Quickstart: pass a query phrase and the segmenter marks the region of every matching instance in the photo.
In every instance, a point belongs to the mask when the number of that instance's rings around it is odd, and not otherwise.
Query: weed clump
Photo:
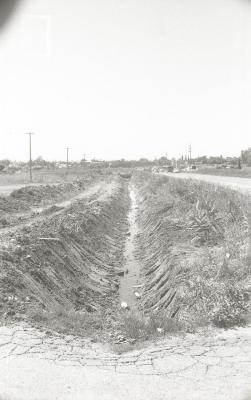
[[[131,339],[142,340],[146,340],[157,337],[162,336],[166,334],[176,334],[181,331],[182,328],[180,323],[176,320],[168,317],[164,311],[157,313],[151,313],[144,315],[143,313],[131,311],[132,312],[124,313],[120,316],[120,323],[121,329],[127,338]]]
[[[61,306],[51,307],[51,309],[45,309],[38,304],[31,306],[27,313],[28,319],[36,325],[39,325],[44,328],[63,334],[70,334],[83,337],[92,337],[96,335],[101,334],[106,325],[106,315],[104,311],[103,312],[89,313],[85,311],[77,311],[73,309],[67,309]]]
[[[237,325],[239,326],[245,324],[249,307],[249,294],[241,280],[237,281],[225,265],[226,270],[223,274],[215,265],[208,266],[203,264],[203,261],[199,264],[194,262],[191,269],[187,271],[186,278],[183,283],[183,292],[179,299],[180,307],[179,319],[186,321],[193,321],[195,325],[200,325],[203,320],[202,325],[211,324],[223,328],[230,328]]]

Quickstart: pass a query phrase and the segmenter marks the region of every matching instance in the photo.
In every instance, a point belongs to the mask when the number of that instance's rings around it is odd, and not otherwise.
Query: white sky
[[[158,157],[166,154],[170,157],[187,153],[188,143],[192,143],[193,155],[238,155],[241,149],[251,146],[251,6],[248,0],[34,0],[25,0],[18,13],[0,36],[0,158],[28,159],[28,137],[23,134],[28,131],[37,133],[33,138],[33,158],[41,155],[46,159],[65,159],[67,146],[71,147],[70,158],[81,159],[84,153],[89,158],[117,159],[122,158]]]

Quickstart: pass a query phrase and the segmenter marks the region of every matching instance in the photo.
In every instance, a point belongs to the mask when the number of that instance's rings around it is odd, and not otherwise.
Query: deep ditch
[[[5,322],[12,319],[26,319],[55,330],[83,335],[98,333],[98,340],[110,340],[116,343],[122,343],[128,340],[152,338],[155,332],[167,333],[177,330],[172,321],[177,319],[185,292],[190,272],[186,265],[197,260],[202,261],[206,256],[205,246],[197,246],[192,243],[193,233],[189,226],[189,216],[195,206],[200,189],[197,183],[184,189],[181,183],[170,183],[168,179],[149,175],[136,174],[131,178],[111,177],[112,186],[104,186],[102,193],[85,197],[81,195],[73,204],[66,203],[62,212],[46,216],[40,220],[2,235],[0,246],[0,317]],[[244,222],[239,208],[240,218],[235,222],[239,233],[239,243],[245,245],[246,238],[241,233]],[[238,208],[243,198],[234,197],[221,188],[220,195],[235,202]],[[230,215],[225,202],[217,204],[223,215]],[[201,270],[197,274],[196,270],[190,279],[196,279]],[[220,255],[224,266],[226,254]],[[210,195],[215,196],[214,192],[207,186]],[[163,319],[158,319],[161,311]],[[191,314],[189,310],[188,320]]]

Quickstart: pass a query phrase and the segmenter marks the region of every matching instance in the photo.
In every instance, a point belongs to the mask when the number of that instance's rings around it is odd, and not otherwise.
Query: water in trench
[[[124,302],[132,309],[137,309],[137,303],[141,294],[141,288],[139,282],[140,272],[140,268],[139,264],[136,259],[135,254],[135,238],[138,233],[138,229],[136,221],[137,211],[137,200],[135,191],[132,185],[130,183],[129,187],[129,191],[131,204],[128,216],[129,227],[125,247],[125,254],[124,252],[125,260],[124,275],[122,278],[121,276],[119,292],[120,298],[120,303]]]

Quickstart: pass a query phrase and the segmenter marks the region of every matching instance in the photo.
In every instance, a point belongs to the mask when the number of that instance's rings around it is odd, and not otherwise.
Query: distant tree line
[[[251,147],[250,147],[247,149],[242,151],[241,154],[241,158],[242,162],[248,166],[251,166]]]
[[[240,166],[241,163],[246,165],[251,166],[251,147],[242,151],[240,157],[208,156],[202,156],[190,159],[189,160],[188,154],[177,159],[169,159],[164,156],[149,161],[147,158],[141,158],[138,160],[127,160],[123,159],[108,161],[93,159],[90,162],[84,159],[79,162],[71,161],[69,165],[72,167],[98,168],[106,168],[110,167],[115,168],[122,168],[151,167],[157,165],[161,166],[168,165],[186,165],[189,163],[211,165],[221,165]],[[34,159],[32,163],[34,169],[56,169],[59,165],[66,166],[66,161],[46,161],[40,155],[38,158]],[[7,159],[0,160],[0,172],[11,167],[13,168],[18,167],[23,169],[28,168],[29,164],[28,162],[14,162],[14,163]]]

